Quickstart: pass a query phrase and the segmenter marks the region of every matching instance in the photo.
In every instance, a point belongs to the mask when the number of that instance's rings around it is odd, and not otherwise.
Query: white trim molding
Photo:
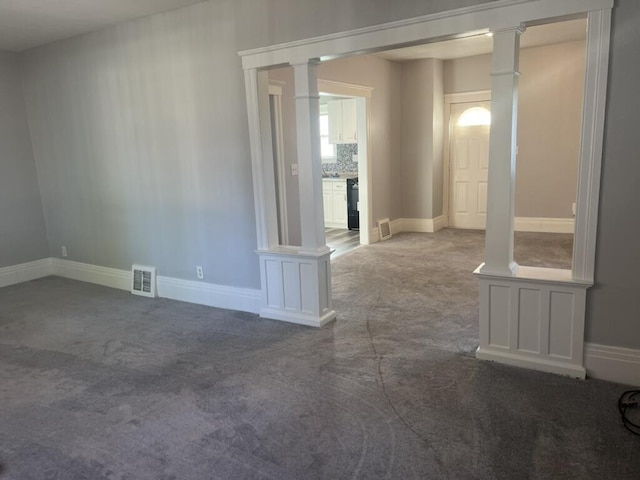
[[[0,268],[0,288],[9,286],[37,279],[52,275],[52,258],[45,258],[38,260],[6,267]]]
[[[585,343],[585,365],[588,377],[593,378],[616,382],[629,385],[640,386],[640,350],[589,343]]]
[[[573,218],[557,218],[535,217],[515,217],[513,230],[523,232],[563,233],[574,233],[575,221]]]
[[[573,281],[570,270],[528,267],[520,266],[512,277],[482,273],[481,266],[475,271],[480,285],[480,329],[479,346],[475,356],[479,359],[488,360],[584,379],[586,374],[583,364],[584,321],[588,283]]]
[[[158,276],[157,281],[158,297],[215,307],[255,313],[259,313],[261,302],[261,290],[226,286],[162,276]],[[131,272],[127,271],[56,258],[50,259],[52,267],[49,274],[117,289],[129,291],[131,287]]]
[[[392,234],[396,234],[405,232],[428,233],[435,233],[447,227],[447,218],[444,216],[440,216],[432,219],[424,218],[401,218],[395,219],[390,222],[390,226]],[[370,235],[371,243],[380,242],[380,238],[377,225],[375,228],[371,229]]]

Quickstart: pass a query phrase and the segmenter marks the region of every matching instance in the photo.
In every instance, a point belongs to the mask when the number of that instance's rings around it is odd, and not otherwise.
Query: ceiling
[[[198,3],[203,0],[0,0],[0,50],[19,52],[31,48],[103,28],[125,21],[175,9]]]
[[[394,61],[406,61],[425,58],[435,58],[444,60],[491,53],[493,44],[491,37],[484,34],[475,36],[450,40],[380,52],[375,55]],[[521,35],[521,48],[525,48],[586,39],[587,22],[585,18],[567,21],[530,27]]]

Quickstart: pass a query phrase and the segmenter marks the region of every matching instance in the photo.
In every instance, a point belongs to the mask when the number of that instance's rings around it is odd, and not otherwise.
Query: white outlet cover
[[[352,156],[352,161],[357,163],[358,161],[358,156],[359,155],[355,154],[353,155]]]
[[[296,162],[295,164],[291,164],[291,175],[294,176],[298,176],[299,172],[298,171],[298,165]]]

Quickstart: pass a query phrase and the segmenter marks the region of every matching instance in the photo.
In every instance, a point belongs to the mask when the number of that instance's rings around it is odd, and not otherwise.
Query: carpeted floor
[[[249,479],[637,479],[640,468],[640,440],[621,427],[615,404],[624,386],[594,380],[582,381],[478,361],[472,356],[477,343],[477,284],[470,272],[481,262],[483,233],[445,230],[436,234],[406,234],[343,254],[333,265],[335,307],[340,319],[320,330],[257,318],[253,315],[158,299],[144,299],[124,292],[54,277],[0,289],[0,480]],[[520,242],[515,257],[541,260],[540,245],[549,240],[548,248],[568,243],[562,236],[549,239],[533,235]]]

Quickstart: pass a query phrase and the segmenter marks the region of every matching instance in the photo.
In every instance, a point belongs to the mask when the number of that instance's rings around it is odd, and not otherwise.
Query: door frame
[[[359,236],[361,245],[367,245],[371,243],[370,236],[372,221],[372,201],[371,188],[372,184],[370,143],[369,132],[369,117],[371,109],[371,98],[373,87],[327,80],[318,78],[318,92],[328,93],[337,97],[355,98],[356,104],[358,147],[358,173],[360,216],[360,223]]]
[[[451,171],[450,142],[452,137],[451,114],[451,108],[453,104],[487,101],[491,101],[491,90],[482,90],[480,91],[444,94],[444,149],[443,156],[444,154],[445,167],[443,173],[443,215],[445,218],[445,225],[450,227],[450,209],[452,189],[451,186]]]
[[[274,142],[273,149],[276,154],[277,172],[273,173],[277,176],[278,188],[276,192],[280,218],[278,219],[280,243],[284,245],[289,245],[289,234],[286,187],[286,163],[284,157],[284,147],[282,113],[282,90],[285,83],[277,80],[269,79],[268,95],[274,97],[272,117],[272,134]]]

